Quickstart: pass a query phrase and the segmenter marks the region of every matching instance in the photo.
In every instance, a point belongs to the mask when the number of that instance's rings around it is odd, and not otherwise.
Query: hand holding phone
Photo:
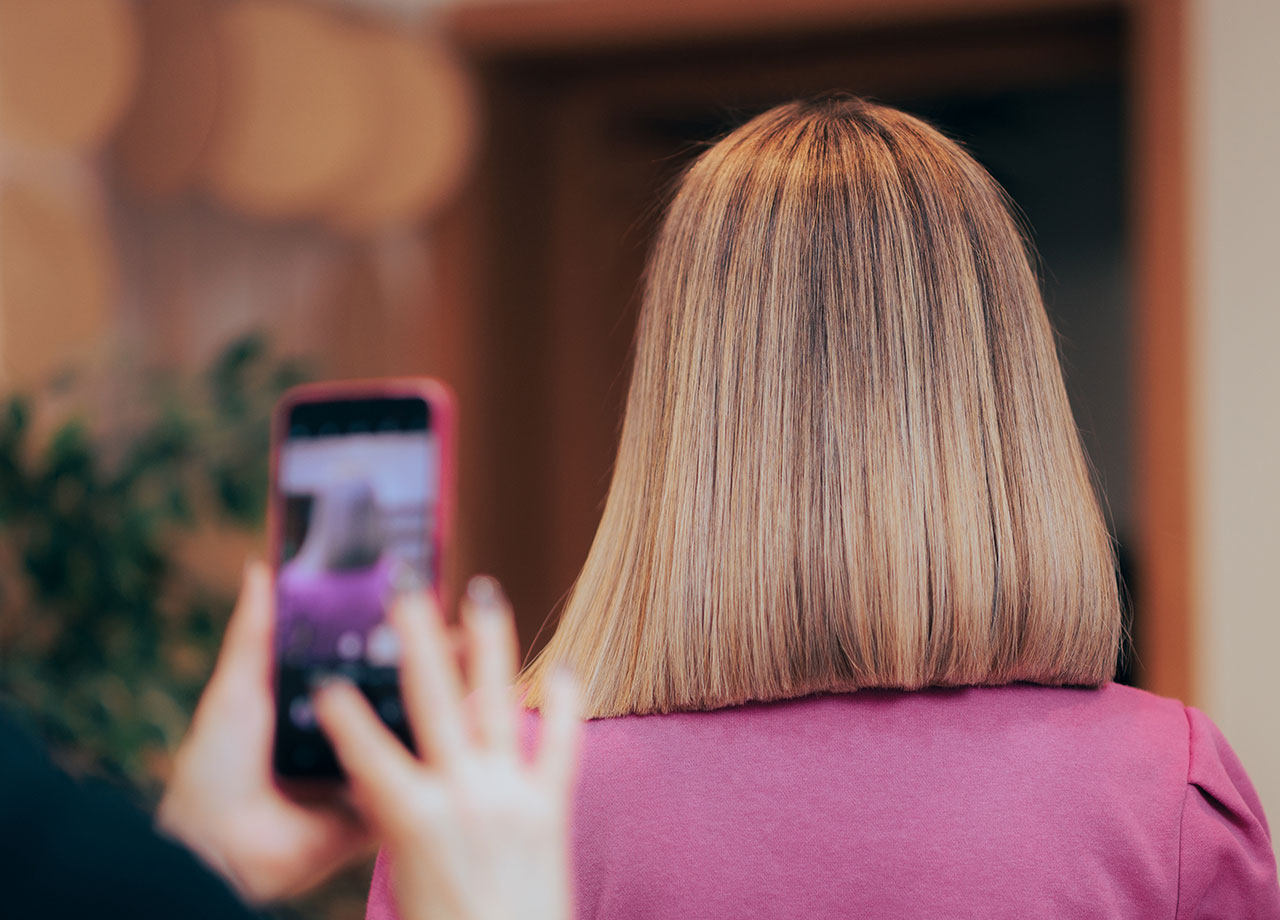
[[[510,691],[516,664],[516,637],[511,613],[499,589],[469,590],[461,633],[468,660],[464,675],[453,653],[457,636],[446,631],[432,597],[424,593],[401,596],[395,616],[405,647],[406,706],[413,711],[425,759],[416,758],[386,729],[362,692],[345,681],[330,682],[315,692],[318,713],[337,744],[351,776],[354,796],[341,791],[301,799],[285,794],[271,773],[272,585],[266,565],[250,564],[215,670],[180,749],[156,820],[160,828],[183,842],[234,885],[247,902],[261,904],[299,894],[367,852],[375,834],[390,851],[402,918],[430,918],[467,904],[471,916],[516,916],[552,920],[569,918],[568,805],[580,729],[574,683],[561,674],[553,683],[538,724],[536,751],[530,758],[516,740],[524,717]],[[464,706],[463,693],[477,705]]]
[[[158,828],[183,843],[228,880],[248,903],[262,904],[293,896],[318,884],[342,866],[370,851],[372,834],[343,797],[330,795],[303,800],[284,794],[272,773],[271,757],[275,715],[271,694],[273,607],[271,573],[264,563],[247,565],[240,596],[230,620],[214,672],[200,700],[192,724],[179,747],[156,818]]]

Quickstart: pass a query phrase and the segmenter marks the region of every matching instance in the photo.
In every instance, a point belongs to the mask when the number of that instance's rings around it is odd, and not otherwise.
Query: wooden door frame
[[[1187,79],[1186,0],[1136,0],[1127,4],[1131,12],[1132,159],[1131,164],[1134,259],[1134,379],[1136,438],[1137,502],[1140,539],[1138,564],[1145,610],[1158,612],[1144,619],[1139,677],[1144,688],[1193,703],[1199,700],[1191,655],[1193,587],[1189,354],[1188,339],[1190,279],[1189,274]]]
[[[1142,592],[1140,683],[1148,690],[1190,701],[1197,699],[1191,664],[1192,589],[1188,352],[1188,271],[1185,0],[833,0],[646,0],[641,4],[626,0],[491,0],[453,7],[443,25],[462,52],[481,68],[510,59],[678,45],[691,42],[730,41],[823,30],[924,25],[970,19],[1119,10],[1129,24],[1126,51],[1131,112],[1130,206],[1134,272],[1133,321],[1134,466],[1137,473],[1137,534],[1135,563]],[[465,406],[472,394],[482,412],[485,370],[472,357],[485,354],[486,321],[466,305],[479,303],[467,272],[479,267],[463,240],[475,239],[477,215],[463,206],[445,218],[439,237],[441,291],[452,303],[445,372],[457,382]],[[475,470],[476,487],[464,491],[463,501],[486,502],[481,485],[491,467],[492,446],[474,438],[464,449],[463,465]],[[460,529],[462,565],[469,567],[485,554],[463,518]]]

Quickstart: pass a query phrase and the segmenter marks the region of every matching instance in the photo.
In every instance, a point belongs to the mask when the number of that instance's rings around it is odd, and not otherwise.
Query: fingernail
[[[332,686],[344,685],[354,686],[353,680],[344,675],[331,672],[322,672],[311,675],[309,679],[309,685],[312,692],[318,692]]]
[[[552,706],[559,706],[568,708],[581,719],[582,701],[580,695],[578,682],[575,674],[566,665],[558,665],[553,668],[548,676],[545,701]]]
[[[577,678],[571,668],[564,664],[560,664],[553,667],[548,677],[549,685],[559,691],[574,690],[577,686]]]
[[[496,611],[500,609],[504,598],[504,594],[498,581],[490,575],[475,575],[468,581],[466,592],[467,598],[477,610],[488,611]]]
[[[399,595],[416,594],[425,588],[425,582],[413,566],[402,560],[397,564],[394,576],[394,590]]]

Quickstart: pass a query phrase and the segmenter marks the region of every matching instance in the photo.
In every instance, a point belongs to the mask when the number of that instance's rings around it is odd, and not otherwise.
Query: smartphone
[[[316,723],[310,697],[318,681],[335,674],[355,682],[390,729],[412,748],[399,691],[399,643],[384,618],[399,584],[416,583],[442,596],[442,562],[451,520],[454,399],[441,382],[423,378],[310,384],[289,390],[278,404],[273,421],[269,522],[270,552],[275,571],[276,614],[274,639],[276,718],[274,769],[280,778],[332,780],[342,776],[334,754]]]

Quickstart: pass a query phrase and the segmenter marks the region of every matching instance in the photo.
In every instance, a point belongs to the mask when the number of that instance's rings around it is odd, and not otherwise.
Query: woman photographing
[[[348,683],[318,688],[315,710],[349,777],[349,795],[312,802],[286,797],[271,777],[271,575],[254,565],[157,819],[184,851],[86,795],[23,744],[0,734],[1,807],[9,822],[4,902],[21,916],[234,916],[305,889],[381,840],[368,913],[373,920],[639,918],[1280,918],[1280,890],[1269,828],[1253,786],[1221,732],[1197,709],[1112,682],[1122,633],[1113,550],[1068,404],[1053,338],[1026,246],[999,186],[961,148],[915,117],[846,96],[778,106],[731,133],[692,164],[671,204],[651,259],[617,464],[598,534],[550,644],[518,679],[511,612],[491,579],[471,582],[457,638],[421,592],[401,596],[392,619],[404,647],[402,690],[419,753],[407,752]]]

